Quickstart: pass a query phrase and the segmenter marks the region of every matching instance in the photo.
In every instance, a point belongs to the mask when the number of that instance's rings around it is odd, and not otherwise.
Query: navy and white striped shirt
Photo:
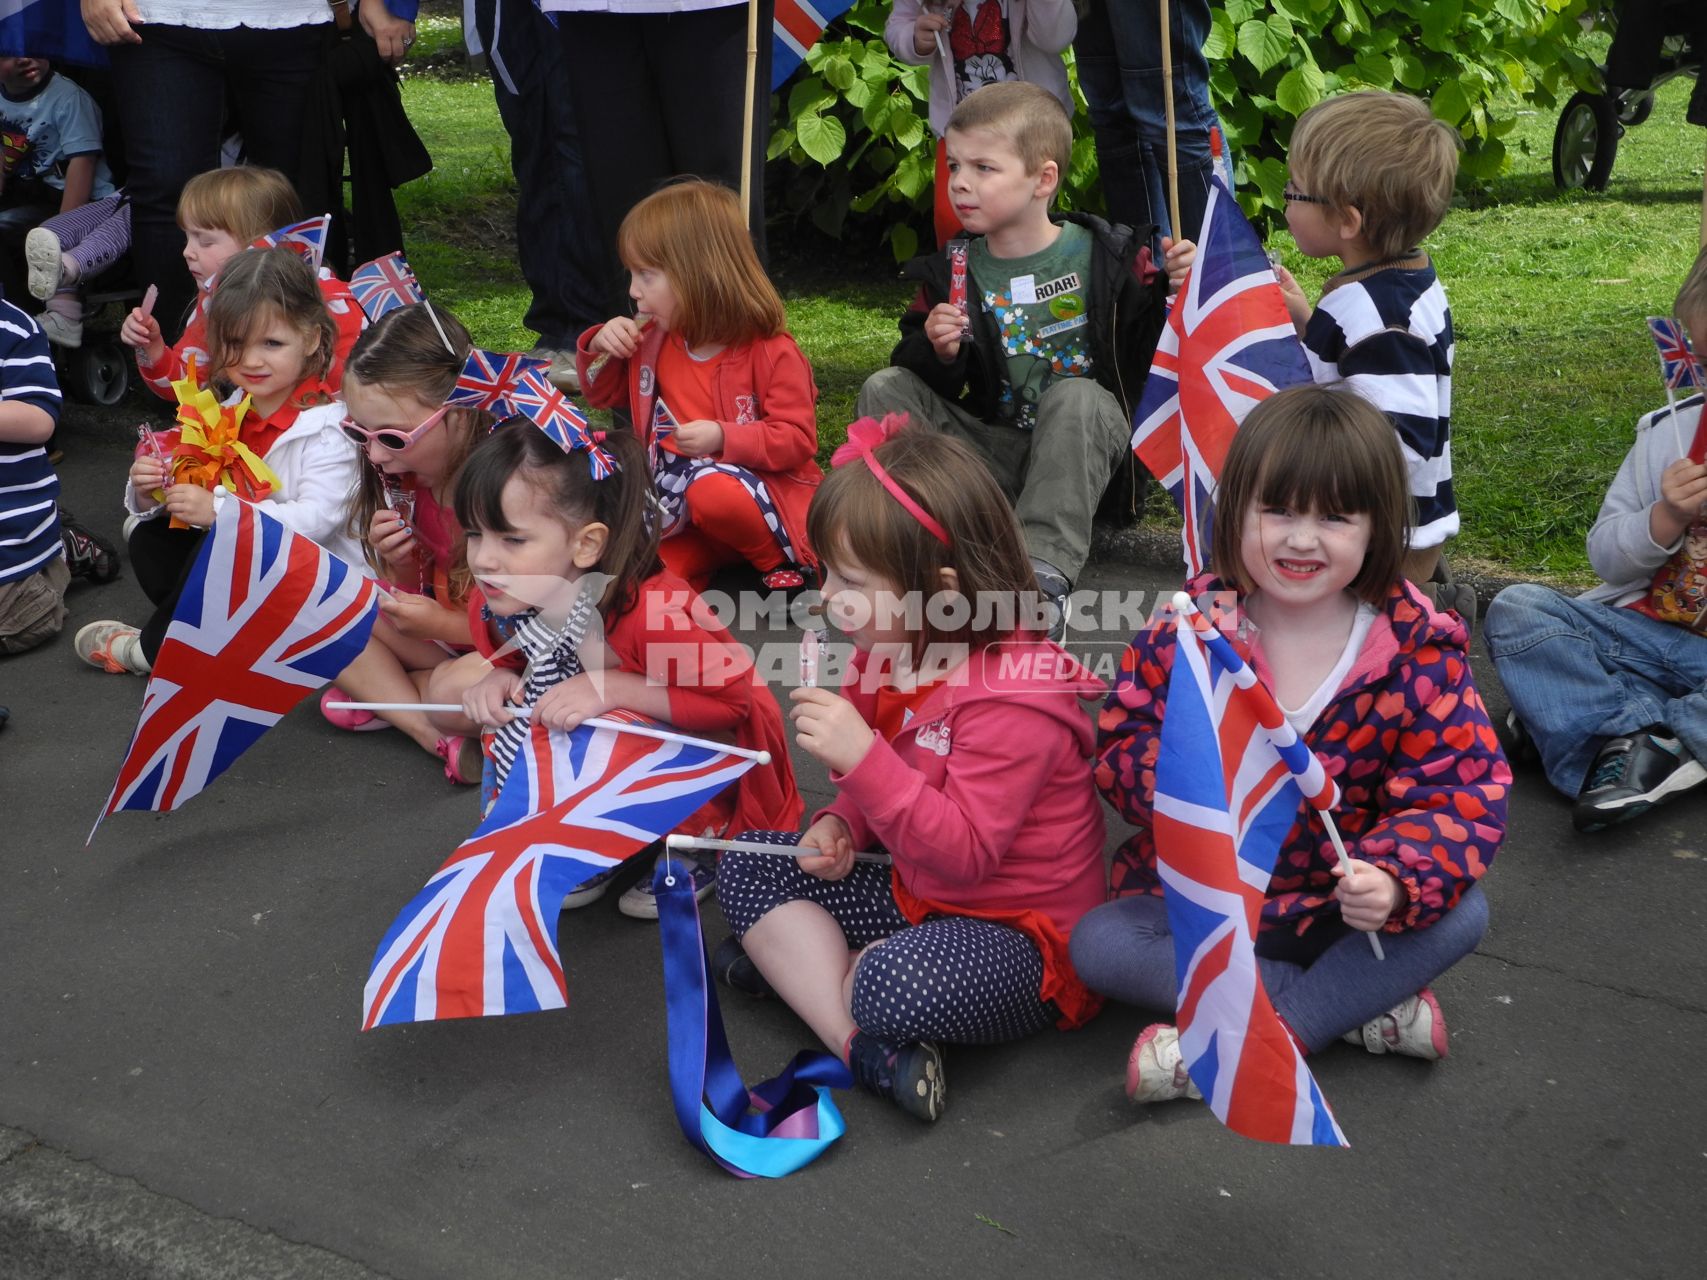
[[[63,554],[57,498],[60,484],[43,445],[0,441],[0,585],[34,575]],[[0,401],[30,403],[44,410],[57,422],[62,400],[47,341],[32,318],[0,296]]]
[[[1459,518],[1453,492],[1449,428],[1454,341],[1447,299],[1426,254],[1419,253],[1331,283],[1308,321],[1303,340],[1316,383],[1341,383],[1361,393],[1385,413],[1395,427],[1405,458],[1418,514],[1410,545],[1415,548],[1437,547],[1459,531]]]

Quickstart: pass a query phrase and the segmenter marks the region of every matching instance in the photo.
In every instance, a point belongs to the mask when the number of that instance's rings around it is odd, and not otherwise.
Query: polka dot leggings
[[[739,938],[768,912],[787,902],[805,899],[816,903],[835,919],[852,949],[872,945],[859,960],[853,984],[851,1016],[866,1034],[897,1042],[927,1039],[969,1044],[993,1044],[1019,1039],[1055,1024],[1058,1015],[1052,1004],[1039,998],[1044,963],[1037,947],[1026,935],[1005,925],[963,917],[937,917],[912,926],[901,913],[891,892],[889,868],[861,862],[841,881],[826,881],[801,871],[793,858],[731,851],[719,859],[717,892],[724,915]],[[739,839],[772,844],[797,844],[795,832],[746,832]]]

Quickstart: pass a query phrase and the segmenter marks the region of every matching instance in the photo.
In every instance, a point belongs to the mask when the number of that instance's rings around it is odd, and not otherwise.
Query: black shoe
[[[1039,588],[1051,621],[1047,638],[1056,643],[1062,643],[1066,634],[1072,585],[1062,574],[1046,561],[1032,557],[1031,562]]]
[[[62,513],[62,538],[70,572],[73,578],[86,578],[95,583],[109,583],[119,575],[121,564],[118,552],[111,544],[81,526],[68,514]]]
[[[1507,733],[1505,749],[1508,761],[1514,764],[1540,760],[1539,751],[1531,735],[1514,710],[1509,710],[1505,722]]]
[[[1630,735],[1611,738],[1602,745],[1572,812],[1573,825],[1580,831],[1593,832],[1638,816],[1660,803],[1707,780],[1707,769],[1659,725]]]
[[[776,993],[743,948],[737,936],[729,935],[715,949],[711,958],[712,973],[727,986],[754,998],[775,998]]]
[[[894,1102],[902,1110],[927,1123],[934,1123],[941,1114],[947,1098],[941,1050],[929,1040],[898,1044],[880,1040],[863,1032],[856,1032],[849,1044],[849,1065],[857,1084],[878,1096]]]

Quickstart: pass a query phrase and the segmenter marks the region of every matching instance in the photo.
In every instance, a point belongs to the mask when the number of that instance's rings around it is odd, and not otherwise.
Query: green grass
[[[1665,401],[1643,317],[1665,313],[1697,246],[1706,134],[1682,120],[1690,82],[1681,79],[1663,88],[1651,119],[1625,134],[1606,194],[1558,193],[1551,182],[1550,155],[1556,112],[1526,115],[1510,142],[1517,159],[1511,174],[1460,201],[1428,244],[1452,304],[1457,343],[1453,404],[1454,472],[1464,526],[1452,558],[1496,572],[1568,582],[1588,580],[1584,538],[1640,414]],[[516,270],[508,147],[487,80],[468,77],[455,54],[455,20],[436,19],[422,30],[430,65],[404,82],[409,113],[436,160],[435,172],[398,193],[411,261],[434,297],[456,311],[483,346],[525,350],[535,339],[520,323],[530,297]],[[842,439],[863,377],[886,362],[909,291],[882,250],[863,263],[816,265],[811,245],[772,243],[792,330],[811,360],[822,396],[819,411],[822,458]],[[1282,232],[1272,239],[1307,290],[1314,293],[1336,264],[1303,259]],[[1151,503],[1145,521],[1166,528],[1171,512],[1164,500]]]

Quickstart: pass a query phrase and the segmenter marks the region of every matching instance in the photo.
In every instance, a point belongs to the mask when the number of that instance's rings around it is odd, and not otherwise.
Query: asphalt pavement
[[[1485,882],[1493,923],[1481,948],[1436,985],[1452,1032],[1451,1058],[1434,1065],[1337,1046],[1311,1062],[1352,1146],[1349,1151],[1268,1147],[1229,1134],[1200,1103],[1134,1108],[1120,1088],[1126,1053],[1146,1015],[1113,1005],[1086,1029],[1001,1047],[949,1051],[947,1115],[931,1128],[856,1090],[838,1095],[849,1132],[821,1161],[779,1182],[735,1180],[682,1140],[670,1105],[656,927],[619,916],[614,893],[559,926],[571,1005],[549,1013],[359,1031],[361,989],[377,942],[396,913],[476,822],[476,801],[396,733],[340,734],[307,702],[177,814],[118,814],[84,847],[132,731],[144,683],[78,665],[69,635],[94,617],[143,617],[142,597],[128,576],[104,588],[74,584],[62,642],[0,662],[0,701],[12,709],[0,750],[0,1277],[586,1277],[833,1274],[1343,1276],[1698,1276],[1706,1249],[1707,1138],[1703,798],[1693,795],[1629,827],[1582,837],[1534,765],[1519,766],[1507,842]],[[113,539],[134,404],[113,415],[73,410],[64,429],[64,505]],[[783,1006],[724,994],[729,1041],[749,1080],[771,1075],[811,1038]],[[1178,580],[1165,562],[1100,561],[1081,586],[1155,594]],[[1126,637],[1115,630],[1077,635],[1075,650],[1105,661]],[[1497,720],[1506,705],[1478,637],[1476,674]],[[830,794],[822,768],[796,756],[809,804]],[[725,930],[708,902],[707,936]]]

